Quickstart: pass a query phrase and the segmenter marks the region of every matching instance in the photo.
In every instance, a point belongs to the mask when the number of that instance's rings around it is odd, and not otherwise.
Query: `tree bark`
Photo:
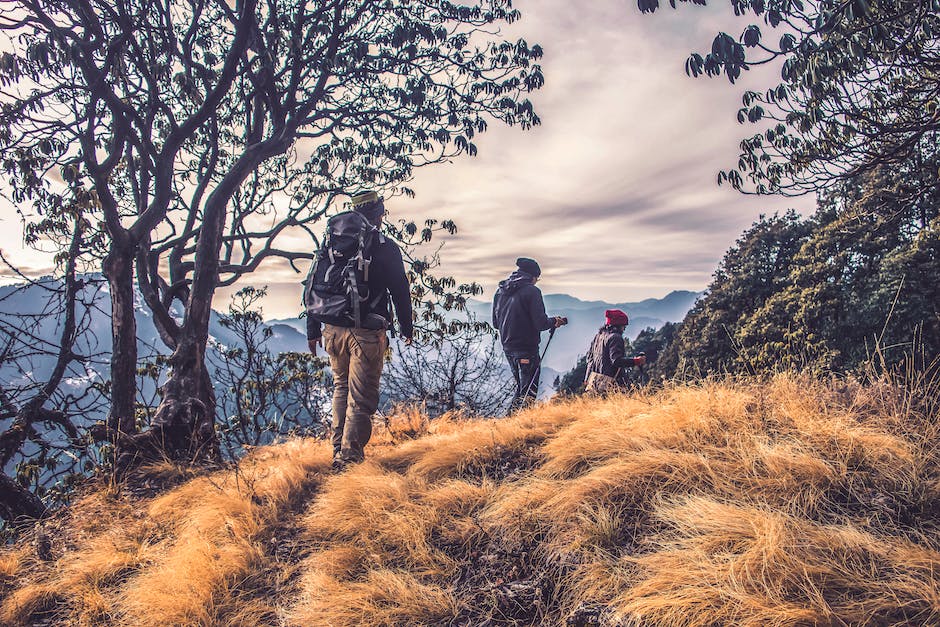
[[[205,356],[208,333],[195,333],[193,327],[187,327],[170,360],[171,371],[162,391],[162,400],[152,422],[150,439],[172,459],[194,461],[218,461],[220,457],[218,440],[215,431],[215,395],[205,362]]]
[[[167,380],[161,388],[161,401],[148,430],[127,438],[116,459],[117,475],[124,475],[145,460],[163,457],[186,462],[215,462],[220,460],[219,442],[215,432],[215,397],[211,379],[205,364],[205,357],[208,333],[195,333],[194,327],[187,325],[183,329],[176,348],[169,360],[170,368]]]
[[[131,246],[115,241],[111,251],[103,261],[103,272],[109,282],[112,310],[112,347],[110,364],[111,384],[111,407],[107,422],[110,439],[114,442],[118,453],[126,437],[136,432],[135,409],[136,395],[137,341],[134,296],[134,281],[133,270],[134,252]]]
[[[0,518],[12,522],[24,517],[33,519],[42,517],[47,511],[45,506],[38,497],[5,474],[0,473]]]
[[[161,450],[174,459],[194,461],[215,461],[221,458],[215,427],[215,397],[205,360],[212,301],[218,282],[220,252],[227,205],[238,188],[258,165],[266,159],[284,152],[291,143],[280,134],[275,138],[255,144],[246,151],[207,199],[195,253],[193,281],[186,307],[185,320],[180,329],[178,344],[170,360],[171,369],[162,390],[162,399],[152,422],[152,429],[136,439],[141,451]]]

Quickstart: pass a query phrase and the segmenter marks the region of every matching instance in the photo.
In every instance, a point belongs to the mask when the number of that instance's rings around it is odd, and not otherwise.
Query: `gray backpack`
[[[384,241],[384,235],[361,214],[355,211],[346,211],[329,218],[322,246],[318,251],[305,281],[304,300],[307,315],[321,322],[335,325],[371,328],[382,328],[389,323],[381,316],[372,314],[368,284],[373,251],[376,245]]]

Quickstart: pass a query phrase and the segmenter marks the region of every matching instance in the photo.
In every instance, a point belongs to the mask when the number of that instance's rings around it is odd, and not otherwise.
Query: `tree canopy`
[[[940,313],[936,297],[940,290],[940,199],[936,190],[929,194],[911,193],[918,188],[916,180],[885,167],[838,184],[820,197],[817,213],[805,220],[794,214],[761,218],[730,248],[706,293],[685,318],[658,368],[666,374],[702,375],[723,372],[755,373],[790,369],[822,373],[845,372],[903,364],[916,369],[928,368],[940,352]],[[937,157],[922,162],[923,169],[934,172],[940,163]]]
[[[691,76],[724,76],[733,83],[754,65],[779,65],[781,80],[762,91],[746,91],[737,120],[758,126],[760,131],[742,140],[740,159],[734,168],[719,173],[718,182],[730,182],[735,188],[764,193],[800,194],[821,189],[834,180],[873,170],[877,166],[906,167],[927,146],[936,146],[939,121],[937,77],[940,65],[940,4],[922,0],[730,0],[735,16],[753,15],[756,20],[737,35],[721,32],[715,36],[709,51],[690,54],[685,71]],[[656,11],[659,0],[638,0],[641,12]],[[704,5],[704,0],[682,0]]]
[[[154,418],[163,442],[195,442],[196,449],[212,452],[214,398],[204,363],[208,323],[214,289],[258,268],[267,259],[309,259],[317,243],[312,225],[334,207],[342,194],[368,187],[400,194],[415,168],[477,152],[472,140],[493,121],[528,128],[540,121],[526,95],[542,86],[541,48],[524,41],[503,41],[494,32],[521,17],[509,0],[481,0],[465,5],[442,0],[332,0],[315,3],[263,0],[173,2],[80,0],[59,2],[20,0],[0,18],[0,28],[15,46],[0,56],[0,147],[15,199],[41,213],[60,211],[60,195],[85,201],[105,236],[102,267],[111,284],[113,332],[111,429],[118,441],[134,431],[134,278],[162,339],[174,352],[161,406]],[[428,276],[432,259],[411,258],[417,300],[440,299],[450,307],[475,288]],[[455,229],[451,220],[418,225],[405,221],[389,232],[411,244],[429,240],[435,228]],[[305,231],[308,243],[299,249],[285,236]]]

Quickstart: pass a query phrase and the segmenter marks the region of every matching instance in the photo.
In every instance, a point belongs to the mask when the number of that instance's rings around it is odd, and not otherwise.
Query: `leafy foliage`
[[[674,363],[677,372],[698,375],[739,369],[743,367],[738,361],[738,351],[735,341],[735,330],[741,318],[761,307],[768,298],[786,285],[793,257],[805,241],[810,229],[794,212],[781,216],[763,217],[739,238],[736,243],[725,255],[704,297],[697,301],[683,321],[673,344],[663,353],[660,368],[666,367],[664,362]],[[667,369],[664,374],[673,374]]]
[[[234,294],[227,313],[219,318],[219,324],[235,333],[236,343],[230,346],[214,344],[208,357],[213,367],[215,387],[218,391],[217,420],[221,448],[228,458],[237,458],[248,448],[271,443],[279,438],[290,436],[317,437],[324,435],[330,418],[331,377],[327,370],[328,362],[309,353],[273,353],[265,347],[273,332],[264,323],[257,303],[265,294],[266,290],[247,287]]]
[[[726,255],[707,292],[684,319],[673,344],[666,348],[662,373],[698,376],[719,372],[762,372],[791,369],[819,372],[845,372],[873,365],[883,367],[908,362],[922,370],[940,353],[940,315],[935,294],[940,293],[938,188],[925,191],[911,175],[884,168],[845,182],[822,196],[815,216],[803,221],[793,214],[760,219]],[[934,171],[938,161],[934,158],[923,161],[925,171]]]
[[[557,393],[564,395],[574,395],[581,394],[584,390],[584,384],[586,376],[587,362],[587,356],[586,354],[579,357],[574,367],[556,378],[553,385]]]
[[[645,353],[647,360],[646,371],[635,375],[639,382],[656,381],[662,378],[664,372],[674,369],[674,365],[667,356],[667,349],[672,343],[679,327],[678,323],[668,322],[658,329],[647,328],[640,332],[632,345],[633,354]]]
[[[692,53],[685,65],[690,76],[725,76],[733,84],[749,68],[770,63],[780,67],[781,82],[762,91],[744,92],[738,121],[759,126],[761,130],[741,142],[741,152],[737,167],[720,173],[717,180],[760,193],[801,193],[825,187],[834,180],[869,171],[880,165],[898,166],[917,159],[920,151],[937,143],[938,117],[937,71],[940,66],[940,4],[921,0],[818,0],[730,0],[735,16],[752,15],[763,23],[749,24],[738,37],[722,32],[715,36],[709,53]],[[640,11],[654,12],[659,2],[640,0]]]

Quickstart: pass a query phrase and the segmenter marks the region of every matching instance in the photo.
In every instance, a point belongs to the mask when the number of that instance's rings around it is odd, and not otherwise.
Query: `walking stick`
[[[524,397],[528,397],[532,387],[541,367],[541,364],[548,349],[557,327],[552,327],[549,332],[549,338],[539,358],[539,362],[537,366],[539,370],[534,371],[525,392]]]

